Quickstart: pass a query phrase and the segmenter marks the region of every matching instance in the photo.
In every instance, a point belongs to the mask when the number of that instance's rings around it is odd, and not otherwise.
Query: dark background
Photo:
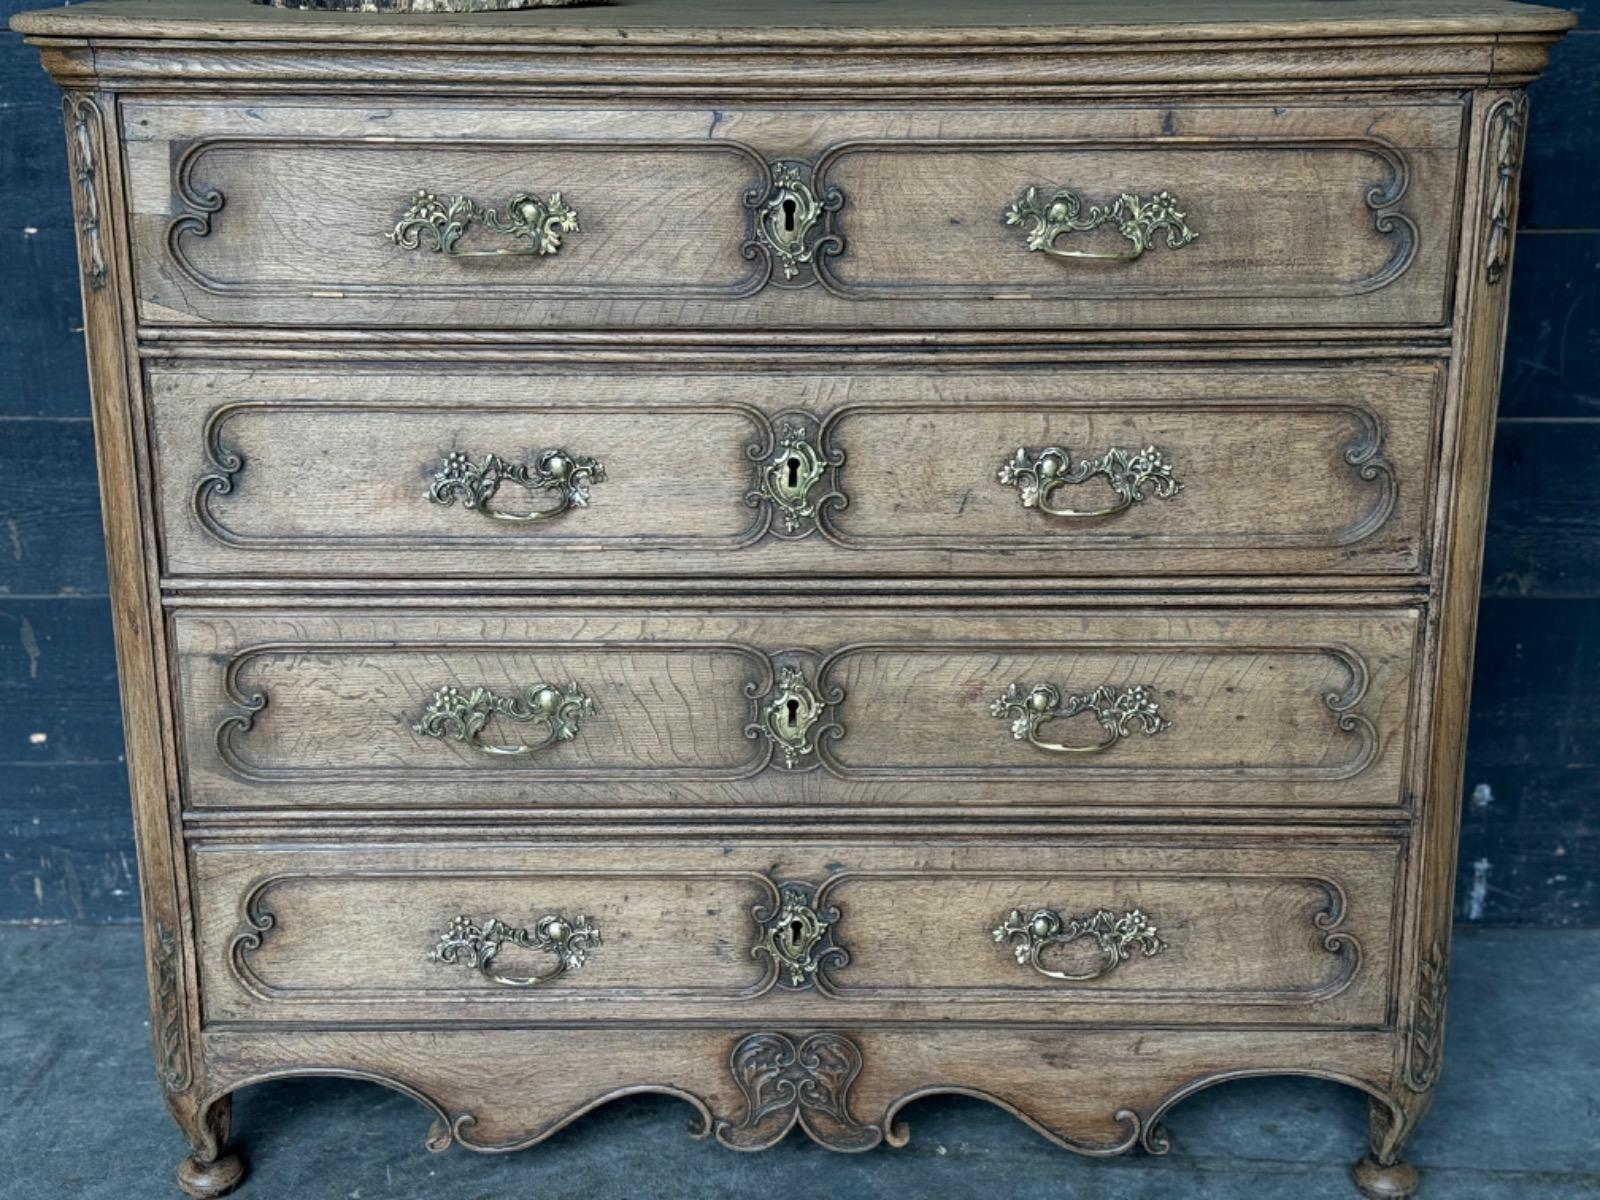
[[[1534,87],[1496,453],[1465,785],[1464,837],[1457,894],[1457,919],[1488,924],[1600,925],[1600,494],[1600,54],[1600,0],[1568,0],[1583,25],[1555,48],[1549,73]],[[78,279],[59,96],[30,49],[11,33],[0,37],[0,458],[0,924],[136,922],[138,899],[83,348]],[[56,0],[0,0],[0,26],[17,10],[47,6]]]

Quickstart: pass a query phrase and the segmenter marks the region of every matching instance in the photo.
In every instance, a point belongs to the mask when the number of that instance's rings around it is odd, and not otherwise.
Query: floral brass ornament
[[[456,916],[431,953],[429,961],[446,966],[461,965],[478,971],[498,985],[515,988],[527,988],[541,985],[585,963],[588,951],[601,945],[601,931],[582,914],[571,920],[559,915],[545,915],[530,929],[513,927],[494,917],[480,925],[468,915]],[[553,955],[557,961],[551,969],[543,973],[517,977],[500,974],[495,968],[500,951],[506,944]]]
[[[1153,957],[1166,948],[1155,927],[1138,908],[1117,916],[1105,908],[1083,917],[1064,918],[1054,909],[1040,908],[1026,917],[1015,908],[993,932],[995,942],[1010,946],[1018,963],[1052,979],[1077,982],[1099,979],[1135,955]],[[1064,970],[1047,966],[1042,957],[1046,951],[1085,939],[1093,939],[1099,956],[1081,971]]]
[[[863,1066],[860,1048],[846,1036],[830,1032],[814,1033],[798,1043],[781,1033],[763,1032],[746,1036],[733,1049],[728,1066],[745,1100],[745,1114],[738,1124],[720,1120],[715,1128],[718,1142],[734,1150],[761,1150],[778,1143],[797,1125],[814,1141],[840,1153],[870,1150],[884,1140],[879,1125],[859,1123],[850,1112],[849,1093]]]
[[[844,205],[843,193],[834,186],[819,192],[802,180],[802,173],[812,172],[810,164],[792,161],[777,161],[770,164],[771,185],[764,195],[758,190],[747,193],[745,203],[755,210],[753,236],[742,247],[747,260],[764,253],[772,264],[773,282],[780,286],[803,287],[815,282],[818,257],[839,255],[843,249],[843,239],[832,229],[832,218]],[[804,274],[808,276],[800,282],[794,282]],[[776,277],[779,271],[784,279],[780,282]]]
[[[1036,187],[1030,186],[1018,200],[1003,212],[1007,225],[1022,226],[1031,222],[1031,228],[1025,230],[1028,249],[1060,258],[1130,261],[1138,258],[1155,243],[1156,235],[1164,230],[1168,247],[1176,249],[1192,243],[1199,235],[1185,224],[1185,214],[1177,209],[1177,200],[1165,190],[1144,199],[1134,193],[1121,193],[1110,204],[1085,206],[1076,191],[1063,189],[1044,201]],[[1066,235],[1094,230],[1111,224],[1133,247],[1116,253],[1057,249],[1056,242]]]
[[[1184,488],[1181,482],[1173,476],[1173,466],[1158,448],[1150,445],[1134,453],[1114,446],[1098,458],[1080,459],[1075,467],[1069,450],[1054,446],[1032,451],[1022,446],[996,471],[999,484],[1018,488],[1022,505],[1052,517],[1068,519],[1090,519],[1115,515],[1146,499],[1146,490],[1159,499],[1172,499]],[[1080,485],[1102,476],[1117,500],[1108,506],[1091,509],[1063,508],[1052,503],[1052,497],[1063,487]]]
[[[846,462],[842,452],[823,450],[821,432],[814,432],[814,419],[799,415],[773,422],[778,438],[769,450],[764,446],[750,446],[750,457],[760,462],[755,488],[743,499],[749,507],[769,506],[779,538],[803,538],[816,531],[819,511],[845,507],[845,496],[830,485],[834,472]]]
[[[790,664],[779,667],[775,688],[759,711],[758,719],[744,728],[746,736],[753,739],[765,738],[780,752],[784,769],[794,770],[815,764],[818,740],[827,733],[837,737],[843,731],[837,724],[822,724],[830,706],[840,704],[843,699],[842,690],[821,694],[809,683],[802,669]]]
[[[387,238],[403,250],[425,249],[452,257],[548,256],[560,251],[565,233],[579,232],[578,215],[556,191],[543,201],[528,193],[516,193],[501,209],[485,206],[461,194],[444,201],[431,192],[420,189]],[[493,249],[469,250],[460,248],[463,239],[475,223],[514,239],[512,246]]]
[[[436,472],[428,494],[434,504],[450,507],[459,499],[464,508],[475,510],[487,517],[507,522],[530,523],[553,519],[576,507],[588,506],[590,485],[606,480],[604,465],[590,457],[573,455],[561,448],[538,453],[530,463],[510,463],[491,453],[480,463],[475,463],[468,452],[449,451],[440,470]],[[553,492],[558,500],[554,506],[521,514],[490,508],[490,504],[505,483],[515,484],[533,492]]]
[[[991,706],[992,715],[1002,719],[1011,719],[1012,736],[1039,749],[1055,753],[1090,754],[1106,751],[1136,728],[1147,735],[1155,735],[1171,727],[1162,717],[1148,687],[1135,685],[1118,692],[1108,685],[1102,685],[1089,693],[1065,695],[1052,684],[1036,684],[1024,694],[1020,685],[1013,683]],[[1049,721],[1069,719],[1080,714],[1092,714],[1102,728],[1103,736],[1100,742],[1082,745],[1069,745],[1041,740],[1038,735],[1039,727]]]
[[[780,986],[797,990],[814,986],[825,963],[843,967],[849,960],[848,952],[834,940],[834,928],[841,915],[836,907],[816,908],[815,888],[808,884],[788,882],[780,886],[778,904],[774,909],[758,903],[751,912],[761,931],[760,940],[751,950],[754,957],[769,956],[777,972]]]
[[[594,714],[594,702],[573,683],[562,688],[540,683],[527,687],[521,696],[502,697],[482,686],[465,692],[454,686],[440,687],[413,728],[414,733],[444,741],[457,740],[490,755],[516,756],[533,754],[558,742],[573,741],[580,729],[581,718]],[[517,723],[533,723],[544,726],[545,736],[534,743],[496,744],[482,740],[486,727],[496,715]]]

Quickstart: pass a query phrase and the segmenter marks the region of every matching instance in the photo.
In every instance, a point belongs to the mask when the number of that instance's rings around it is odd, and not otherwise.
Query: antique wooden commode
[[[905,1105],[939,1091],[984,1096],[1077,1152],[1164,1151],[1163,1114],[1216,1081],[1295,1072],[1353,1084],[1371,1097],[1373,1143],[1355,1178],[1368,1197],[1411,1195],[1417,1174],[1400,1156],[1440,1072],[1464,720],[1528,85],[1570,15],[1496,0],[1130,0],[844,3],[665,0],[455,16],[298,12],[232,0],[96,0],[15,18],[65,92],[160,1081],[194,1152],[178,1173],[192,1196],[219,1195],[244,1174],[226,1143],[231,1092],[267,1078],[327,1073],[386,1083],[433,1111],[432,1143],[493,1151],[532,1145],[607,1098],[645,1089],[683,1098],[702,1136],[757,1150],[799,1129],[836,1151],[905,1143]]]

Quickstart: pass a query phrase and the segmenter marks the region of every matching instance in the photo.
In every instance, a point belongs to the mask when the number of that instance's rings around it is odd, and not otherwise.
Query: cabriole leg
[[[182,1106],[183,1097],[172,1097],[169,1107],[194,1151],[178,1165],[177,1178],[182,1191],[196,1200],[212,1200],[236,1189],[245,1177],[245,1166],[242,1159],[226,1145],[231,1119],[231,1098],[224,1097],[207,1107],[195,1109]]]

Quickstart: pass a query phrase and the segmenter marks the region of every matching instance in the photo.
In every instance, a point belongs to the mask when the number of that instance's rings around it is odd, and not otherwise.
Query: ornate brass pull
[[[1165,229],[1167,245],[1174,250],[1193,242],[1199,235],[1185,224],[1185,214],[1176,208],[1177,200],[1164,190],[1146,199],[1124,192],[1108,205],[1089,205],[1086,215],[1078,193],[1066,189],[1056,192],[1047,202],[1040,199],[1037,187],[1030,186],[1018,201],[1004,211],[1006,224],[1019,226],[1032,221],[1032,228],[1025,231],[1028,249],[1059,258],[1123,261],[1135,260],[1154,244],[1156,232]],[[1071,233],[1089,231],[1111,223],[1132,245],[1132,249],[1113,253],[1057,249],[1056,240]]]
[[[1024,696],[1020,685],[1013,683],[991,706],[992,715],[1002,719],[1013,718],[1011,728],[1015,739],[1024,740],[1039,749],[1054,753],[1089,754],[1105,752],[1137,726],[1147,735],[1154,735],[1170,727],[1170,723],[1162,718],[1148,688],[1135,685],[1117,693],[1107,684],[1085,694],[1063,696],[1058,688],[1050,684],[1037,684]],[[1105,733],[1098,743],[1072,746],[1040,740],[1038,728],[1048,721],[1065,719],[1084,713],[1093,714]]]
[[[557,742],[572,740],[580,730],[580,718],[594,714],[593,701],[574,684],[567,684],[564,689],[540,683],[526,688],[522,697],[500,697],[487,688],[475,688],[464,695],[458,687],[447,686],[438,690],[417,723],[412,726],[413,732],[443,741],[459,740],[485,753],[506,756],[530,755]],[[540,723],[546,728],[546,736],[536,743],[508,745],[488,743],[481,739],[488,722],[497,714],[519,723]]]
[[[1012,459],[1002,464],[995,477],[1002,485],[1018,487],[1023,508],[1035,508],[1048,516],[1071,519],[1088,519],[1115,515],[1144,500],[1147,485],[1157,498],[1172,499],[1184,486],[1172,474],[1172,466],[1155,446],[1150,446],[1133,453],[1114,446],[1097,459],[1081,459],[1074,468],[1068,449],[1050,446],[1035,452],[1019,447]],[[1102,475],[1117,499],[1113,504],[1098,509],[1082,510],[1052,506],[1051,498],[1062,487],[1082,484]]]
[[[1025,919],[1020,910],[1013,909],[992,935],[996,943],[1012,945],[1017,962],[1053,979],[1079,982],[1101,978],[1137,952],[1152,958],[1166,948],[1155,927],[1139,909],[1127,911],[1119,917],[1103,908],[1088,916],[1063,919],[1056,910],[1045,908],[1037,910]],[[1098,958],[1083,971],[1071,971],[1047,967],[1041,959],[1046,950],[1070,944],[1084,938],[1093,938],[1098,948]]]
[[[460,965],[477,970],[496,984],[516,988],[536,987],[584,964],[588,951],[601,945],[601,932],[582,913],[573,921],[554,914],[542,917],[532,929],[512,927],[493,917],[480,926],[467,915],[458,915],[430,954],[431,961],[447,966]],[[550,971],[530,976],[515,977],[499,974],[494,969],[496,959],[502,947],[506,944],[556,955],[556,963]]]
[[[529,523],[553,519],[576,507],[587,507],[590,484],[606,480],[604,466],[592,458],[571,455],[566,450],[556,449],[539,453],[531,463],[511,464],[492,454],[476,465],[468,454],[454,451],[447,454],[443,468],[435,474],[428,496],[435,505],[452,506],[459,497],[464,508],[474,509],[489,518],[511,522]],[[512,513],[491,509],[489,505],[503,483],[518,484],[531,492],[548,491],[556,493],[559,501],[555,507],[523,513]]]
[[[427,249],[451,257],[549,256],[561,249],[563,233],[579,232],[578,213],[564,202],[558,191],[542,202],[528,193],[517,193],[505,204],[503,213],[460,194],[444,202],[427,190],[418,190],[409,206],[387,238],[405,250]],[[518,240],[512,246],[489,250],[462,250],[459,244],[474,222]]]

